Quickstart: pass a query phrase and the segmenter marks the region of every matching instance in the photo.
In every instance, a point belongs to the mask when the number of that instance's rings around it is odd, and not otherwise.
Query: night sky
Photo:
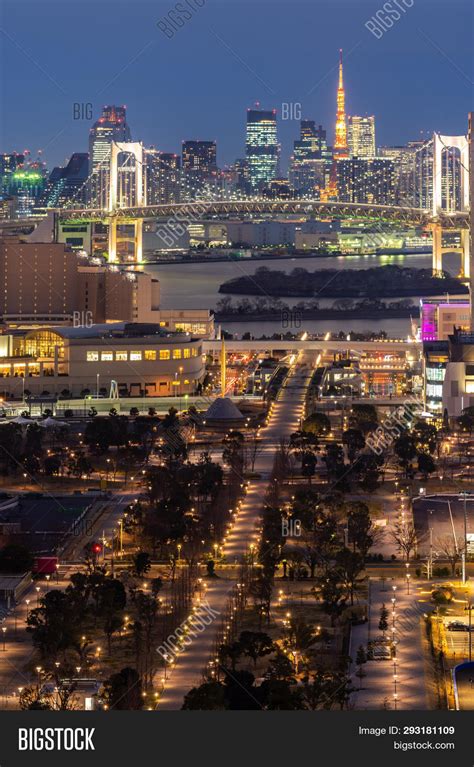
[[[401,144],[420,136],[420,131],[460,134],[466,131],[468,111],[473,108],[474,52],[474,3],[470,0],[417,0],[379,40],[365,28],[365,22],[383,6],[383,0],[314,0],[305,3],[294,0],[209,0],[169,39],[156,25],[176,3],[109,0],[34,0],[3,0],[1,24],[1,90],[0,151],[43,150],[48,167],[62,163],[74,151],[87,151],[89,128],[104,103],[126,104],[133,138],[166,151],[179,151],[183,138],[216,139],[220,166],[244,155],[245,112],[255,101],[281,111],[282,102],[302,104],[302,115],[326,126],[332,143],[337,81],[338,48],[344,48],[347,113],[376,115],[377,144]],[[298,120],[279,121],[283,171],[298,131]],[[73,102],[93,104],[93,120],[73,120]]]

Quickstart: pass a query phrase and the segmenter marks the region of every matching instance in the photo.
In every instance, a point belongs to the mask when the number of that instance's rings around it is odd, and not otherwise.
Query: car
[[[375,646],[372,651],[372,656],[374,660],[392,660],[392,654],[389,647],[385,646]]]
[[[447,630],[450,631],[469,631],[469,626],[461,621],[457,620],[455,621],[451,621],[451,622],[447,624]]]

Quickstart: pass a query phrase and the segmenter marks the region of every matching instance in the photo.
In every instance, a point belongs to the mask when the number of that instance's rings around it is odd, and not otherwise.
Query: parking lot
[[[466,514],[468,538],[471,534],[474,540],[474,495],[465,498],[461,495],[440,495],[442,494],[415,498],[412,503],[414,524],[417,532],[419,545],[418,552],[422,557],[428,555],[432,543],[434,556],[438,551],[442,556],[442,549],[446,544],[451,545],[456,540],[458,548],[462,551],[464,544],[464,518]]]

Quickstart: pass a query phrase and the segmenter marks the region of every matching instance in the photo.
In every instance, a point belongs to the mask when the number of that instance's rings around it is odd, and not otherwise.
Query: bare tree
[[[405,520],[398,520],[389,534],[390,538],[396,543],[399,549],[403,554],[407,562],[409,562],[411,554],[416,552],[417,547],[423,537],[419,536],[412,522]]]
[[[456,539],[454,535],[446,535],[436,540],[436,544],[443,557],[449,561],[453,577],[456,575],[456,566],[461,559],[461,553]]]
[[[255,463],[258,456],[262,450],[262,445],[261,440],[258,433],[258,429],[256,428],[251,431],[249,436],[246,441],[246,459],[250,467],[252,473],[254,471]]]

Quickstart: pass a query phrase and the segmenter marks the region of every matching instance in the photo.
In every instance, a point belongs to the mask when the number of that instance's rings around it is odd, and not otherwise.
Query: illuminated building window
[[[127,361],[128,357],[128,352],[120,351],[118,352],[116,352],[116,361]]]
[[[183,357],[185,358],[189,358],[191,355],[191,350],[187,348],[186,347],[183,351]]]
[[[181,359],[182,355],[181,349],[174,349],[173,352],[172,357],[173,355],[173,359]]]
[[[88,351],[87,354],[87,361],[89,362],[93,362],[98,361],[99,357],[99,356],[98,352],[94,351]]]
[[[101,352],[101,361],[113,361],[113,352]]]
[[[144,354],[145,354],[145,360],[153,361],[156,360],[156,351],[154,350],[146,350]]]
[[[442,396],[442,389],[443,389],[442,385],[428,384],[426,388],[426,393],[428,397],[432,397],[441,398]]]
[[[160,360],[169,360],[171,355],[169,350],[160,350],[159,355]]]
[[[131,351],[130,354],[130,361],[141,361],[142,359],[142,352],[138,351]]]
[[[194,348],[192,348],[192,356],[195,357],[198,355],[198,349]]]

